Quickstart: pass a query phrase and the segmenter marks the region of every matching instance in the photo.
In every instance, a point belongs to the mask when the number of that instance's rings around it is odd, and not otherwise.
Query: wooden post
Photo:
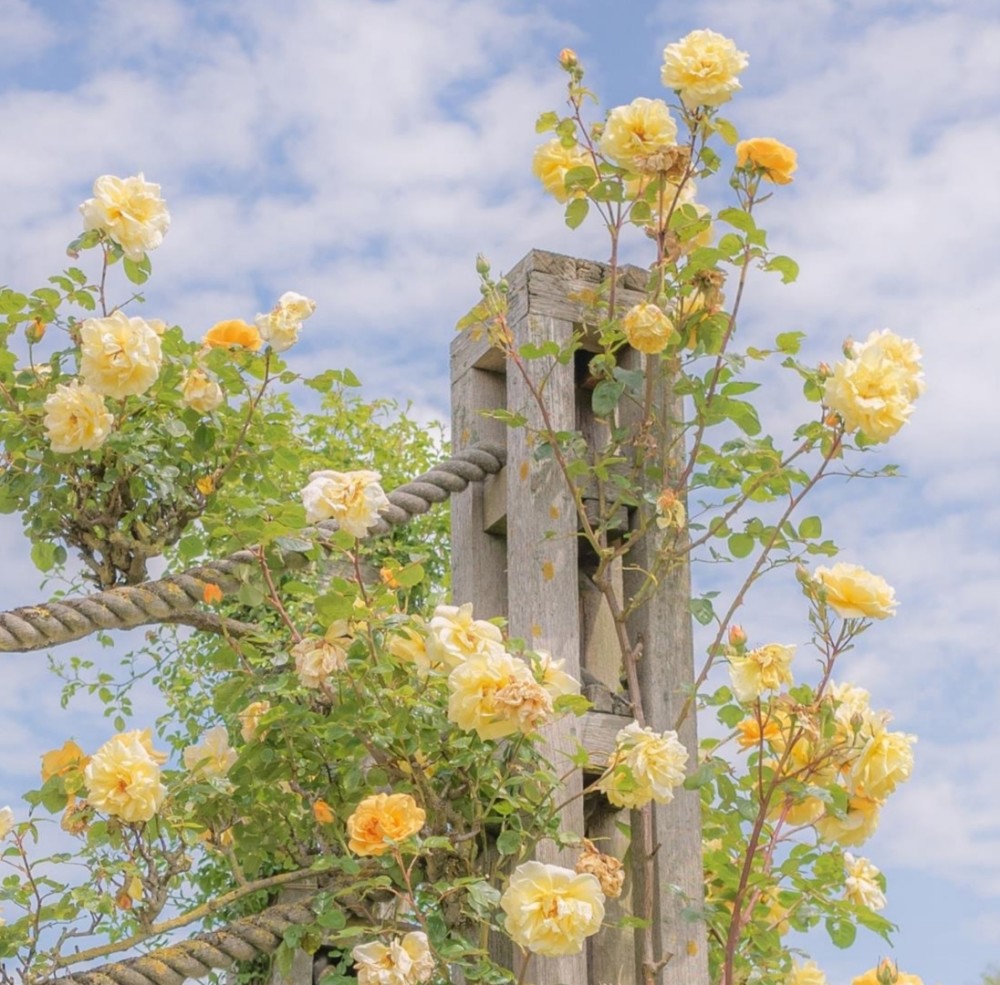
[[[457,450],[484,438],[507,444],[507,465],[499,478],[452,498],[453,590],[455,602],[472,601],[479,618],[506,615],[511,634],[566,661],[565,669],[580,680],[585,669],[610,692],[616,690],[622,667],[607,655],[618,651],[607,602],[595,591],[579,548],[578,525],[572,498],[553,458],[536,456],[532,436],[543,424],[529,385],[543,386],[552,429],[574,431],[600,442],[603,423],[592,419],[589,392],[576,385],[574,359],[563,364],[547,359],[526,362],[526,378],[484,339],[462,334],[452,345],[453,446]],[[684,921],[679,914],[688,901],[699,906],[703,891],[698,795],[680,790],[674,802],[654,812],[656,957],[671,956],[657,980],[664,985],[708,985],[704,925]],[[576,331],[584,333],[590,304],[609,271],[604,265],[533,250],[508,274],[509,323],[518,344],[566,343]],[[649,724],[660,732],[672,727],[680,702],[694,680],[687,563],[665,578],[652,601],[635,615],[628,629],[643,642],[641,677]],[[537,959],[529,978],[540,985],[640,985],[642,977],[630,933],[606,929],[578,957]],[[567,717],[545,732],[547,754],[558,770],[579,742],[587,749],[595,772],[604,768],[618,730],[633,719],[610,701],[580,719]],[[589,804],[585,822],[582,798],[575,798],[565,811],[562,828],[600,840],[600,849],[621,856],[626,848],[617,823],[630,817],[602,801]],[[635,568],[648,571],[656,546],[647,541],[631,553],[616,574],[623,601],[637,590]],[[621,270],[617,294],[624,306],[644,299],[645,270]],[[528,428],[508,428],[480,414],[499,407],[525,416]],[[538,857],[572,867],[575,858],[543,844]],[[696,744],[693,718],[681,734],[695,764]],[[610,920],[630,911],[628,895],[608,910]],[[584,778],[577,772],[568,780],[567,798],[581,789]],[[641,886],[632,888],[632,899],[640,899]],[[635,522],[635,516],[622,519],[622,527]]]

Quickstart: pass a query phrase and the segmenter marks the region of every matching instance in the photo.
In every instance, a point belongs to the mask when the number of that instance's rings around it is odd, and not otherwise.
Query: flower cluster
[[[824,385],[823,398],[827,407],[839,415],[847,432],[858,432],[871,442],[884,442],[898,432],[911,416],[915,401],[923,391],[925,386],[921,365],[921,351],[913,341],[904,339],[886,329],[872,332],[863,343],[849,343],[846,347],[847,358],[835,366]]]
[[[596,782],[597,789],[603,791],[611,803],[617,807],[640,808],[652,800],[663,805],[673,799],[675,789],[684,782],[688,753],[673,730],[660,734],[633,722],[617,733],[615,751],[609,756],[607,772]]]

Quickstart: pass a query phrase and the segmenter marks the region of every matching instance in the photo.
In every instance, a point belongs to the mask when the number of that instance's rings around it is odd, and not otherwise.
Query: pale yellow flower
[[[154,757],[160,758],[161,754],[152,752],[147,731],[132,730],[115,736],[99,748],[87,765],[84,772],[89,802],[92,807],[130,823],[148,821],[157,813],[166,794],[166,789],[161,781],[159,764]]]
[[[829,985],[826,976],[814,961],[810,960],[803,964],[793,961],[793,966],[791,971],[785,979],[784,985]]]
[[[686,523],[686,511],[683,501],[673,489],[667,488],[661,493],[656,502],[657,513],[656,522],[657,527],[661,529],[671,529],[682,530]]]
[[[737,167],[753,167],[761,170],[764,179],[773,183],[784,185],[792,182],[792,176],[797,168],[797,155],[793,149],[773,138],[767,137],[761,137],[740,141],[735,148]]]
[[[185,768],[198,776],[209,778],[224,778],[238,759],[236,751],[229,746],[229,737],[225,726],[220,725],[207,730],[200,743],[186,747],[183,752],[183,761]]]
[[[824,403],[840,416],[848,432],[860,431],[871,442],[885,442],[902,428],[913,412],[913,402],[924,389],[923,375],[920,370],[920,351],[916,344],[886,330],[871,334],[863,344],[852,346],[850,358],[836,364],[824,385]]]
[[[270,710],[271,706],[267,700],[253,702],[245,707],[237,716],[241,725],[241,736],[245,742],[249,742],[257,738],[261,718]]]
[[[608,769],[596,785],[616,807],[640,808],[651,800],[664,805],[674,798],[674,790],[684,782],[688,753],[673,730],[660,734],[649,728],[643,728],[635,721],[618,732],[615,749],[608,759]]]
[[[413,617],[413,624],[402,626],[387,638],[387,651],[401,661],[414,664],[422,674],[431,669],[431,663],[427,648],[426,628],[422,620],[417,617]]]
[[[530,732],[549,719],[552,713],[552,700],[548,693],[535,679],[526,662],[495,646],[487,652],[473,654],[451,671],[448,680],[449,692],[448,719],[466,731],[475,731],[481,739],[497,739],[519,731]]]
[[[327,630],[323,637],[308,634],[292,647],[291,652],[302,685],[307,688],[320,689],[328,682],[334,673],[344,670],[347,665],[347,651],[353,639],[349,631],[348,624],[345,620],[336,620]]]
[[[677,339],[677,332],[670,318],[656,305],[643,302],[632,307],[622,318],[622,329],[629,344],[634,348],[646,354],[653,354],[661,352],[673,341]]]
[[[639,97],[629,104],[612,109],[604,126],[599,143],[601,152],[620,166],[633,171],[650,172],[670,169],[674,164],[672,157],[668,162],[663,156],[670,157],[669,151],[677,145],[677,125],[671,116],[667,105],[662,100]]]
[[[824,589],[826,603],[842,618],[859,618],[884,619],[893,615],[897,604],[893,588],[880,576],[875,575],[858,565],[838,561],[830,568],[820,567],[815,570],[813,577]]]
[[[11,806],[6,806],[0,809],[0,839],[4,839],[10,834],[14,827],[15,821],[15,816]]]
[[[792,684],[791,663],[796,649],[794,645],[768,644],[750,651],[743,656],[733,655],[729,657],[731,683],[737,699],[743,703],[748,703],[761,696],[764,691],[773,691],[778,689],[784,684]]]
[[[282,294],[274,307],[268,314],[258,314],[255,320],[261,338],[270,344],[274,351],[279,352],[287,350],[297,341],[302,321],[309,317],[315,310],[317,302],[298,293],[289,291]]]
[[[913,974],[900,972],[897,965],[888,959],[884,959],[878,965],[852,980],[852,985],[880,985],[887,980],[896,985],[923,985],[922,979]]]
[[[255,352],[262,346],[262,340],[260,334],[256,327],[238,319],[231,319],[216,323],[206,333],[202,340],[203,345],[210,347],[222,347],[227,348],[236,347],[245,348]]]
[[[214,410],[224,402],[224,393],[216,379],[209,374],[198,368],[193,368],[187,373],[182,386],[182,403],[200,413],[208,413]]]
[[[434,974],[435,960],[430,950],[426,934],[419,930],[392,939],[388,945],[376,942],[354,947],[352,952],[359,985],[418,985],[429,980]]]
[[[855,857],[850,853],[844,852],[845,882],[845,898],[856,905],[863,906],[875,911],[883,909],[886,904],[886,899],[879,882],[880,870],[865,857]]]
[[[781,723],[774,717],[768,717],[763,720],[763,728],[756,717],[752,716],[737,724],[737,743],[742,749],[746,749],[760,746],[762,742],[772,744],[781,738]]]
[[[397,843],[402,842],[418,832],[425,825],[426,813],[409,794],[389,794],[380,793],[364,798],[348,819],[347,828],[349,839],[349,849],[357,855],[368,856],[379,856],[390,850],[389,840]]]
[[[391,506],[379,482],[381,474],[368,470],[342,472],[331,470],[311,472],[308,483],[301,493],[308,522],[313,523],[328,519],[334,519],[340,528],[355,537],[364,538],[370,529],[380,521],[379,511]]]
[[[580,693],[580,682],[563,670],[566,660],[555,660],[549,652],[542,650],[535,651],[538,661],[538,679],[540,684],[548,693],[553,700],[563,695],[575,695]]]
[[[129,318],[123,311],[119,310],[106,317],[85,319],[80,327],[81,345],[80,375],[86,383],[99,393],[117,398],[143,393],[155,382],[160,370],[162,355],[160,338],[144,319],[137,317]]]
[[[69,384],[60,384],[44,403],[45,414],[44,423],[52,450],[57,453],[66,454],[82,450],[94,450],[100,447],[110,434],[114,424],[114,417],[107,409],[102,395],[79,380],[74,380]]]
[[[838,817],[829,811],[815,821],[815,827],[820,841],[828,843],[833,842],[852,847],[862,844],[874,833],[878,825],[881,803],[873,798],[858,794],[850,798],[846,816]]]
[[[852,766],[850,778],[854,788],[861,790],[868,796],[881,801],[890,795],[900,783],[905,782],[912,772],[913,762],[912,746],[917,737],[905,733],[888,731],[883,723],[873,719],[869,721],[860,736],[862,743],[860,751]]]
[[[502,650],[503,638],[501,630],[494,624],[484,620],[473,619],[473,607],[470,602],[459,606],[441,604],[436,607],[429,624],[426,645],[428,658],[432,666],[437,665],[452,669],[472,655],[481,655],[493,650]]]
[[[566,190],[565,182],[566,174],[573,169],[586,166],[593,168],[593,161],[583,148],[575,144],[569,147],[564,146],[559,138],[555,138],[537,147],[533,157],[532,166],[533,173],[542,183],[544,188],[560,202],[566,202],[572,194]],[[572,195],[577,198],[585,193],[580,189],[575,189]]]
[[[143,173],[124,179],[109,175],[98,177],[93,186],[93,197],[85,201],[80,207],[84,220],[84,230],[101,230],[120,246],[125,256],[134,261],[141,261],[147,252],[159,246],[170,225],[170,215],[160,194],[160,185],[145,181]]]
[[[683,103],[690,110],[701,106],[716,107],[729,100],[735,91],[741,88],[736,76],[747,67],[749,59],[747,54],[738,50],[733,41],[711,30],[695,30],[679,41],[665,47],[661,77],[663,85],[678,92]]]
[[[545,956],[576,954],[582,950],[585,939],[599,931],[604,917],[604,895],[596,877],[588,873],[578,874],[567,868],[531,861],[517,866],[501,899],[501,906],[506,915],[503,927],[514,942],[531,952]]]

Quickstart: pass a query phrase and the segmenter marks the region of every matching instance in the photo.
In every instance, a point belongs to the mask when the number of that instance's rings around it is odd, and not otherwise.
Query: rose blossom
[[[688,752],[673,730],[658,734],[650,728],[643,728],[635,721],[617,733],[615,751],[609,756],[608,769],[596,784],[614,806],[633,808],[642,807],[651,800],[664,804],[673,800],[674,789],[683,783]]]
[[[738,142],[735,148],[737,167],[751,167],[761,169],[763,178],[773,183],[784,185],[792,182],[792,175],[797,168],[797,155],[793,149],[773,138],[767,137],[759,137]]]
[[[884,619],[893,615],[897,604],[894,591],[882,577],[872,574],[861,566],[839,561],[831,567],[820,567],[815,570],[813,577],[824,589],[826,603],[842,618],[859,618]]]
[[[737,698],[740,702],[747,703],[756,699],[766,690],[776,690],[783,684],[790,684],[792,680],[790,665],[796,649],[794,645],[768,644],[752,650],[743,656],[734,655],[729,657],[731,682]]]
[[[640,97],[629,104],[612,109],[605,124],[600,140],[600,151],[622,167],[635,171],[670,170],[658,167],[663,161],[664,154],[677,146],[677,126],[663,100]]]
[[[575,144],[569,147],[564,146],[559,138],[555,138],[537,147],[533,157],[532,166],[533,173],[542,183],[544,189],[560,202],[566,202],[571,196],[578,197],[584,194],[583,189],[574,189],[572,193],[566,189],[565,182],[566,174],[572,169],[586,166],[593,167],[593,161],[579,145]]]
[[[660,352],[677,337],[676,329],[667,315],[656,305],[644,302],[634,305],[622,318],[622,328],[627,340],[632,347],[645,354],[655,354]]]
[[[84,230],[101,230],[120,246],[125,256],[132,261],[141,261],[147,252],[159,246],[170,224],[170,215],[160,194],[160,185],[145,181],[141,172],[136,176],[121,179],[107,174],[97,178],[93,187],[94,196],[79,206],[84,218]]]
[[[737,75],[747,67],[749,59],[747,54],[738,50],[733,41],[713,31],[704,29],[693,31],[679,41],[666,46],[663,53],[664,60],[661,72],[662,83],[668,88],[679,92],[681,100],[689,110],[702,106],[716,107],[730,100],[734,92],[741,88]]]
[[[317,302],[298,293],[289,291],[282,294],[274,307],[268,314],[258,314],[255,320],[261,338],[269,343],[275,352],[285,351],[297,341],[302,321],[309,317],[315,310]]]
[[[856,905],[863,906],[876,911],[883,909],[886,904],[886,899],[879,882],[880,870],[867,859],[863,857],[856,858],[850,853],[844,852],[845,884],[845,898]]]
[[[66,454],[81,450],[95,450],[103,444],[113,428],[114,417],[107,409],[102,395],[89,386],[74,379],[70,384],[60,384],[44,403],[45,414],[44,423],[53,452]]]
[[[92,318],[84,320],[80,328],[81,346],[80,375],[86,383],[99,393],[117,398],[144,393],[155,382],[160,370],[162,355],[160,338],[144,319],[137,317],[129,318],[123,311],[119,310],[104,318]]]
[[[96,809],[131,823],[148,821],[156,814],[166,794],[166,789],[161,781],[158,760],[162,760],[162,754],[152,751],[148,731],[133,730],[115,736],[99,748],[87,765],[84,772],[89,803]]]
[[[426,814],[409,794],[391,794],[380,793],[363,799],[348,820],[349,849],[357,855],[368,856],[381,856],[391,849],[388,840],[400,843],[415,834],[424,826]]]
[[[435,960],[430,950],[426,934],[421,931],[414,931],[392,939],[388,945],[378,942],[355,946],[351,952],[355,963],[358,985],[418,985],[429,980],[433,975],[435,968]]]
[[[427,656],[431,666],[439,665],[451,670],[472,655],[482,655],[495,649],[503,649],[503,636],[499,627],[485,620],[474,620],[472,603],[466,603],[460,606],[441,604],[436,607],[429,623],[426,644]]]
[[[221,725],[212,728],[205,733],[200,743],[186,747],[183,753],[184,767],[196,775],[211,778],[221,778],[226,776],[238,758],[236,752],[230,747],[228,733],[225,727]]]
[[[366,536],[370,527],[378,523],[380,510],[387,508],[390,503],[379,483],[380,473],[367,470],[358,470],[344,473],[332,470],[311,472],[308,483],[301,493],[306,512],[307,522],[314,523],[327,519],[335,519],[340,528],[355,537],[362,538]]]
[[[604,897],[598,879],[589,873],[578,874],[567,868],[529,860],[516,868],[500,901],[506,916],[503,926],[514,942],[531,952],[547,956],[576,954],[582,950],[585,938],[594,934],[600,929],[604,916]]]
[[[221,405],[224,400],[223,390],[215,378],[198,368],[192,368],[186,376],[182,388],[182,403],[200,413],[209,413]]]

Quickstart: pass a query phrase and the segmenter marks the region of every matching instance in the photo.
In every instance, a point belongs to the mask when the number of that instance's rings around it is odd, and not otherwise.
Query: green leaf
[[[856,926],[848,920],[829,916],[825,922],[826,928],[832,942],[836,947],[844,949],[851,947],[856,937]]]
[[[592,394],[592,406],[594,414],[598,417],[606,417],[614,411],[625,389],[625,384],[617,380],[602,380],[595,388]]]
[[[585,198],[576,198],[567,205],[565,212],[565,221],[567,226],[572,229],[578,228],[586,218],[589,210],[589,201]]]
[[[48,572],[56,565],[58,558],[57,545],[51,542],[36,542],[31,546],[30,555],[32,560],[40,572]]]
[[[553,111],[549,111],[541,114],[536,121],[535,127],[536,133],[542,133],[552,131],[557,127],[559,120],[558,114]]]
[[[822,522],[820,516],[811,516],[802,520],[799,526],[798,533],[800,538],[807,539],[812,539],[819,538],[822,534]]]
[[[756,230],[756,225],[751,215],[741,209],[733,208],[727,208],[720,211],[718,215],[718,219],[746,233],[749,233]]]
[[[745,558],[753,551],[755,542],[753,537],[744,533],[735,533],[728,539],[728,547],[730,552],[734,558]]]
[[[785,353],[793,355],[797,354],[805,337],[805,333],[798,331],[791,331],[778,334],[775,343],[778,349]]]
[[[496,846],[498,852],[502,855],[511,855],[515,854],[520,850],[522,839],[520,832],[508,829],[501,833],[497,839]]]
[[[746,716],[745,711],[738,706],[730,704],[720,708],[717,714],[718,720],[728,727],[733,728],[743,720]]]
[[[13,314],[22,311],[27,305],[28,299],[25,295],[6,288],[0,291],[0,314]]]
[[[771,258],[765,265],[764,269],[769,271],[773,270],[779,272],[783,283],[790,283],[796,280],[799,272],[799,266],[797,262],[788,256],[779,255]]]
[[[733,147],[737,142],[739,138],[737,129],[729,120],[719,117],[714,120],[714,127],[726,144]]]
[[[147,254],[139,261],[130,260],[127,256],[123,258],[123,266],[126,276],[130,282],[139,285],[144,283],[149,278],[151,271],[151,263]]]
[[[564,185],[567,191],[571,192],[577,189],[589,190],[597,181],[597,176],[593,168],[587,164],[569,169],[564,176]]]
[[[714,609],[710,600],[706,598],[697,598],[691,600],[689,604],[690,611],[695,619],[702,625],[707,625],[711,623],[714,617]]]

